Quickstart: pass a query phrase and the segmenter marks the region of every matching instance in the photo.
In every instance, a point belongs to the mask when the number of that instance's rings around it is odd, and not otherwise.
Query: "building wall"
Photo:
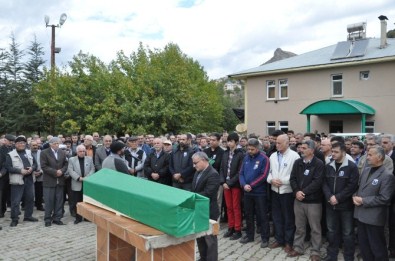
[[[279,121],[288,121],[288,127],[296,132],[306,132],[306,115],[298,114],[307,106],[315,102],[326,99],[350,99],[359,101],[371,106],[376,110],[376,114],[371,117],[367,117],[367,121],[375,120],[375,132],[395,133],[394,113],[391,111],[395,100],[395,85],[393,81],[393,76],[395,73],[395,62],[390,63],[372,64],[349,67],[339,67],[335,68],[302,72],[283,74],[276,74],[257,77],[251,77],[246,80],[246,122],[249,134],[253,132],[262,135],[267,135],[266,124],[267,121],[275,121],[277,129]],[[329,120],[343,120],[343,132],[360,132],[361,127],[360,116],[346,115],[348,116],[334,115],[329,116],[311,116],[311,131],[315,131],[329,133]],[[343,74],[343,97],[339,98],[335,98],[331,97],[331,74]],[[278,79],[288,79],[288,100],[278,100]],[[276,80],[276,101],[268,101],[266,91],[266,80]],[[360,71],[369,71],[369,80],[360,80]]]

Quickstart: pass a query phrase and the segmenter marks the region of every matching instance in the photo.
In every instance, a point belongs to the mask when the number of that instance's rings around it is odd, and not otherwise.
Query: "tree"
[[[72,131],[87,132],[98,131],[102,133],[148,133],[162,134],[168,132],[197,132],[222,130],[223,119],[221,98],[218,94],[215,84],[209,81],[207,76],[199,63],[181,52],[178,46],[174,44],[169,44],[162,50],[151,50],[140,45],[138,49],[129,56],[120,51],[115,59],[107,66],[95,56],[81,53],[75,56],[70,63],[70,72],[58,71],[54,74],[46,72],[43,79],[35,88],[35,101],[49,118],[56,119],[55,130],[66,132]]]

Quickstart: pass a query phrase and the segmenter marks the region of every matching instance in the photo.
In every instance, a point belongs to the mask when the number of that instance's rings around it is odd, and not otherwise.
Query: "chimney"
[[[378,18],[381,22],[381,33],[380,44],[380,48],[385,48],[387,45],[387,22],[388,18],[386,16],[382,15],[381,14]]]

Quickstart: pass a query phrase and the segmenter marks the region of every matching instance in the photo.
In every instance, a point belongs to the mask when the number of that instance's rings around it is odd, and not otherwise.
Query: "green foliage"
[[[395,29],[391,30],[387,32],[387,37],[390,38],[395,38]]]
[[[182,53],[178,46],[174,44],[169,44],[162,50],[151,50],[140,45],[137,51],[128,56],[121,51],[110,64],[106,65],[95,56],[82,53],[77,54],[70,63],[70,72],[46,71],[43,80],[35,87],[34,96],[36,102],[53,125],[53,131],[58,131],[63,133],[99,131],[101,133],[119,134],[128,133],[134,134],[141,133],[148,133],[161,134],[169,132],[203,132],[217,130],[222,130],[223,118],[223,109],[222,98],[219,94],[215,84],[209,81],[205,72],[198,62]]]

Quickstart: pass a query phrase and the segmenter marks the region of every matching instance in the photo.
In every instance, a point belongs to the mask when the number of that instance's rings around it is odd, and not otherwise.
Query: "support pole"
[[[310,116],[312,115],[308,114],[307,115],[307,132],[310,133]]]

